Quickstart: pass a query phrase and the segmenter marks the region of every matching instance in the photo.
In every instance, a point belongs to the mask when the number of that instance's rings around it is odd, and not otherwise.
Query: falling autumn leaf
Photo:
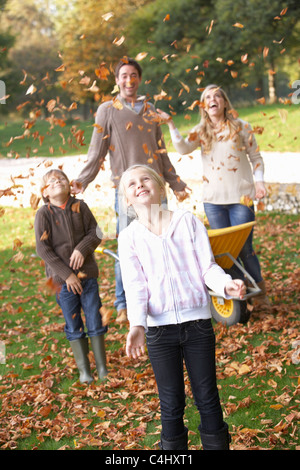
[[[268,56],[269,52],[269,48],[265,46],[263,50],[263,55],[264,59]]]
[[[37,89],[33,84],[27,89],[26,94],[26,95],[30,94],[34,94],[37,90]]]
[[[121,38],[116,38],[113,40],[113,44],[117,46],[118,47],[122,45],[125,40],[125,36],[121,36]]]
[[[80,201],[77,202],[72,204],[71,206],[71,210],[76,213],[80,213]]]
[[[61,72],[65,71],[65,65],[63,64],[61,65],[54,70],[57,72]]]
[[[108,12],[110,13],[103,14],[102,17],[106,22],[110,20],[109,19],[113,17],[114,15],[114,13],[112,12]]]
[[[208,34],[209,36],[211,32],[214,24],[214,20],[211,20],[208,30]]]
[[[87,278],[87,274],[81,271],[79,271],[77,275],[77,276],[79,279],[83,279]]]
[[[113,100],[113,104],[112,104],[115,109],[121,110],[123,109],[123,105],[118,98],[114,98]]]
[[[38,206],[41,199],[40,197],[32,193],[30,199],[30,206],[33,207],[31,208],[35,210],[39,207]]]
[[[149,154],[149,150],[147,145],[145,142],[143,145],[143,149],[145,153],[145,154]]]
[[[95,69],[95,73],[98,78],[102,80],[108,80],[108,78],[107,78],[110,73],[110,72],[107,67],[103,64],[102,64],[98,67],[100,68]]]
[[[48,239],[49,237],[49,233],[46,231],[44,231],[40,238],[40,241],[44,241]]]
[[[135,58],[136,61],[141,61],[145,58],[147,57],[148,53],[149,52],[140,52]]]

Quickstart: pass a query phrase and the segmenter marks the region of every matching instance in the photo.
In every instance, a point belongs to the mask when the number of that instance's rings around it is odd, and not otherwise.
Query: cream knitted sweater
[[[228,130],[223,131],[218,134],[210,152],[205,154],[201,148],[201,155],[203,171],[203,201],[215,204],[229,204],[240,203],[244,195],[254,200],[255,194],[254,176],[256,181],[263,181],[264,165],[253,131],[249,123],[239,120],[240,128],[240,143],[228,138]],[[184,154],[191,153],[199,147],[201,147],[200,139],[195,137],[193,129],[189,135],[193,135],[193,139],[188,137],[185,139],[180,135],[179,131],[176,129],[171,131],[171,136],[174,147],[179,153]]]

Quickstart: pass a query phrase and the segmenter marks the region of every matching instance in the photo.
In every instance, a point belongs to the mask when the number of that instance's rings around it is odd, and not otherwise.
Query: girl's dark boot
[[[228,431],[228,426],[225,422],[223,428],[216,432],[212,433],[208,433],[202,430],[200,425],[199,429],[203,448],[203,450],[229,450],[229,444],[231,440],[231,437]]]
[[[160,449],[165,450],[188,450],[188,430],[186,427],[184,431],[182,434],[171,439],[166,439],[161,433],[161,441],[159,445]]]

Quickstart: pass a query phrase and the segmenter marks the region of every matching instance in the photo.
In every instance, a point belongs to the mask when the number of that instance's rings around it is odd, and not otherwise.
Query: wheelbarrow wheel
[[[250,317],[250,313],[247,308],[247,302],[242,300],[230,299],[226,299],[214,296],[211,296],[211,313],[216,322],[220,322],[229,326],[233,325],[237,323],[246,323]]]

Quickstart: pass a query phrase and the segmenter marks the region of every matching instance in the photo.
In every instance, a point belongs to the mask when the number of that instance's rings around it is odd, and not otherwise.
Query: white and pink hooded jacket
[[[207,287],[224,297],[228,298],[225,294],[225,285],[232,278],[215,263],[206,229],[199,219],[187,211],[178,210],[173,213],[171,222],[166,232],[159,236],[155,235],[137,220],[133,221],[128,227],[121,231],[118,241],[119,245],[119,254],[123,283],[126,295],[127,311],[130,327],[137,326],[143,326],[146,331],[149,326],[157,326],[182,323],[187,321],[211,318],[209,294]]]

